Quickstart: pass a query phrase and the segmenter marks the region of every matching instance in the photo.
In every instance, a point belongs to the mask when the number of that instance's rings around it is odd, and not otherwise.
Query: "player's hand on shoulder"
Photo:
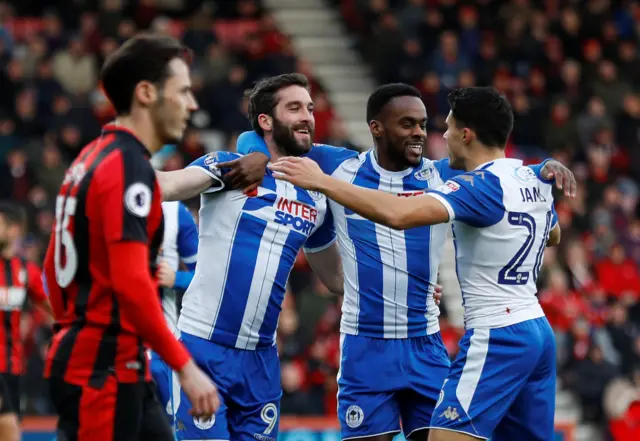
[[[566,197],[575,197],[577,189],[577,183],[574,174],[560,162],[552,159],[546,162],[541,172],[542,176],[547,179],[555,179],[556,187],[561,190],[563,190]]]
[[[195,417],[201,417],[208,418],[215,414],[220,405],[220,401],[217,389],[212,380],[195,364],[191,359],[178,374],[180,383],[183,390],[191,402],[191,408],[188,412]]]
[[[317,163],[308,158],[294,157],[282,157],[275,163],[269,164],[269,168],[273,171],[274,178],[289,182],[296,186],[310,190],[320,190],[322,186],[322,181],[326,176]]]
[[[229,169],[224,175],[225,184],[229,186],[233,189],[237,189],[242,190],[246,193],[251,191],[258,187],[262,182],[269,159],[267,156],[261,153],[251,153],[231,161],[218,163],[217,167],[221,169]]]
[[[173,288],[175,284],[176,273],[169,265],[166,260],[162,260],[158,265],[157,274],[158,282],[160,286],[167,288]]]

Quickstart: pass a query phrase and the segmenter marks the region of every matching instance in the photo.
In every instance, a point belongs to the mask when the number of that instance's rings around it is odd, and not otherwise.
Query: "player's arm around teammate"
[[[162,192],[163,200],[167,201],[186,200],[199,195],[211,186],[213,178],[203,173],[194,172],[186,168],[181,170],[166,172],[156,171],[156,176]],[[229,169],[225,174],[225,183],[229,185],[234,189],[244,189],[249,192],[261,183],[264,176],[264,172],[268,159],[263,154],[255,153],[219,165]]]

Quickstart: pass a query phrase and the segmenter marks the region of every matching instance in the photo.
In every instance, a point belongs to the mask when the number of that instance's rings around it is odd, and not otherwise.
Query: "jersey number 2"
[[[74,279],[78,266],[78,258],[73,236],[69,230],[70,217],[74,216],[76,211],[77,201],[75,197],[58,196],[56,200],[55,220],[56,226],[54,232],[54,261],[56,280],[58,284],[61,288],[66,288]],[[64,246],[64,265],[62,257],[63,248]]]
[[[528,235],[524,243],[505,267],[501,269],[498,275],[498,283],[505,285],[525,285],[529,280],[530,275],[529,271],[518,271],[532,250],[536,235],[536,221],[529,213],[513,212],[508,213],[508,221],[511,225],[524,227],[528,230]],[[542,242],[536,256],[533,272],[534,281],[537,279],[541,264],[544,249],[548,237],[552,214],[548,212],[546,218],[546,224],[545,231]]]

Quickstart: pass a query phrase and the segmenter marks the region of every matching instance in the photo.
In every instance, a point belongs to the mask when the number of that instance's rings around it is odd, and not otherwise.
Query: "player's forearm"
[[[145,263],[149,260],[148,249],[143,243],[129,242],[120,242],[109,245],[110,274],[115,293],[126,316],[133,324],[138,334],[172,369],[178,371],[191,359],[185,348],[178,342],[169,329],[166,324],[155,287]]]
[[[157,180],[162,192],[162,197],[164,201],[187,200],[197,196],[211,186],[212,180],[206,174],[188,169],[166,172],[156,171]]]
[[[356,186],[325,175],[317,191],[324,193],[328,198],[370,220],[397,230],[402,230],[424,225],[429,225],[442,222],[441,220],[433,219],[429,215],[429,210],[439,208],[431,203],[441,204],[431,198],[418,197],[412,198],[403,198],[376,190],[368,189]]]
[[[317,275],[319,279],[327,288],[332,293],[340,296],[344,294],[344,280],[342,264],[337,244],[335,242],[330,246],[323,250],[316,252],[305,251],[305,255],[310,266],[313,272]]]

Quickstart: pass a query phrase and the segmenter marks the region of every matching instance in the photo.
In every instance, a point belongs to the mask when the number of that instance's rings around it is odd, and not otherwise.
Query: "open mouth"
[[[417,142],[419,143],[412,143],[408,144],[409,149],[413,152],[418,154],[422,154],[423,144],[422,142]]]

